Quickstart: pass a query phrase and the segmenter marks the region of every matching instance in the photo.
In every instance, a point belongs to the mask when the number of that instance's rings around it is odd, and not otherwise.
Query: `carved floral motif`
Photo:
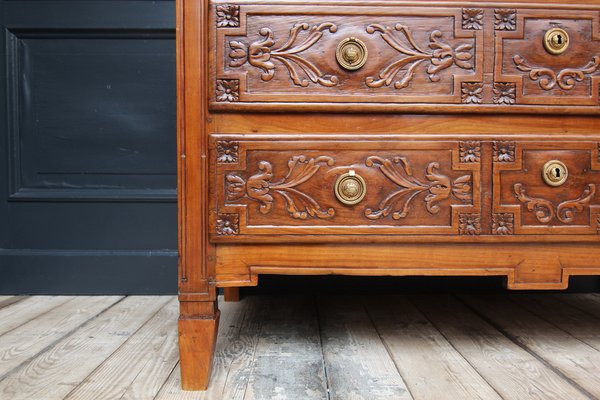
[[[263,214],[267,214],[272,210],[274,199],[272,194],[276,193],[285,200],[287,211],[292,218],[305,219],[309,217],[328,218],[333,217],[336,211],[332,208],[324,209],[314,198],[298,189],[298,186],[310,180],[320,168],[320,164],[333,165],[334,161],[331,157],[321,156],[312,159],[301,155],[292,157],[288,162],[288,172],[285,177],[273,182],[273,168],[271,163],[267,161],[260,161],[258,165],[259,173],[250,177],[246,180],[237,174],[230,174],[226,176],[226,193],[227,201],[231,202],[245,197],[259,203],[259,211]]]
[[[218,5],[216,9],[217,27],[221,28],[232,27],[239,27],[239,5]]]
[[[288,40],[280,47],[273,49],[275,42],[273,31],[266,27],[260,29],[259,34],[264,38],[248,45],[239,41],[230,41],[229,45],[232,50],[229,54],[231,67],[240,67],[247,62],[251,65],[262,70],[261,79],[269,82],[274,76],[277,67],[272,61],[278,61],[286,68],[294,84],[306,88],[311,82],[328,87],[337,85],[338,81],[337,76],[324,74],[315,64],[304,58],[300,54],[311,47],[320,40],[326,30],[332,33],[337,31],[337,25],[330,23],[325,23],[311,27],[308,23],[299,23],[292,27]],[[308,31],[303,39],[299,39],[300,32]]]
[[[493,102],[497,104],[514,104],[516,100],[516,87],[515,83],[511,83],[495,82],[493,86]]]
[[[407,26],[400,24],[395,25],[394,28],[377,24],[371,24],[366,29],[369,34],[380,32],[383,40],[395,50],[407,56],[393,62],[380,72],[378,78],[366,77],[366,85],[373,88],[378,88],[391,85],[397,75],[402,74],[401,79],[394,83],[394,88],[399,89],[408,87],[414,76],[415,70],[422,63],[426,61],[429,65],[426,71],[431,81],[437,83],[440,79],[438,73],[454,65],[466,70],[474,69],[473,63],[469,62],[473,57],[472,51],[473,45],[469,44],[462,44],[454,49],[449,45],[440,41],[443,36],[441,31],[435,30],[430,34],[429,47],[432,51],[426,51],[417,44]],[[397,36],[396,32],[402,34]],[[403,70],[404,66],[409,68]]]
[[[493,158],[494,162],[515,162],[515,152],[516,146],[515,142],[507,141],[493,141]]]
[[[459,216],[459,234],[464,235],[481,235],[481,221],[480,214],[472,214],[461,213]]]
[[[468,104],[478,104],[482,103],[483,91],[483,83],[479,82],[462,82],[461,87],[461,98],[463,103]]]
[[[512,31],[516,30],[516,9],[495,9],[495,30],[505,30]]]
[[[518,70],[529,73],[528,76],[533,81],[539,81],[539,86],[545,90],[551,90],[557,86],[564,90],[570,90],[574,88],[577,82],[580,82],[588,76],[596,72],[600,67],[600,56],[595,56],[584,66],[577,68],[568,68],[561,70],[558,74],[549,68],[532,66],[526,62],[524,58],[519,55],[514,55],[513,60]]]
[[[234,102],[239,100],[239,80],[235,79],[221,79],[216,81],[216,100],[219,102]]]
[[[460,141],[459,144],[459,149],[460,161],[463,163],[479,163],[481,154],[481,146],[480,142],[476,141]]]
[[[589,204],[594,197],[597,187],[593,184],[588,184],[581,195],[577,199],[564,201],[555,206],[551,201],[545,199],[532,197],[526,194],[522,184],[518,183],[514,185],[514,191],[519,201],[526,204],[528,210],[534,212],[536,217],[539,222],[546,224],[553,220],[555,216],[561,222],[565,224],[569,224],[573,222],[575,212],[582,212]]]
[[[467,8],[462,10],[462,25],[463,29],[474,30],[482,30],[483,18],[484,13],[482,9]]]
[[[217,154],[217,163],[238,163],[238,150],[239,146],[237,141],[218,141],[216,146]]]
[[[239,234],[239,214],[223,214],[219,213],[217,218],[216,231],[218,235],[235,235]]]
[[[401,189],[392,193],[380,202],[376,211],[368,207],[365,211],[366,218],[374,220],[387,217],[391,212],[393,219],[397,220],[406,217],[409,213],[411,202],[416,196],[422,193],[427,193],[424,200],[426,208],[431,214],[437,214],[440,209],[438,203],[453,196],[466,203],[472,199],[471,175],[464,175],[451,182],[450,178],[438,173],[439,164],[435,162],[430,163],[426,170],[426,182],[420,180],[413,176],[412,169],[407,159],[403,157],[396,157],[392,160],[375,156],[367,157],[365,164],[369,167],[377,166],[383,174]]]
[[[512,235],[514,232],[514,215],[511,213],[496,213],[492,215],[492,233],[495,235]]]

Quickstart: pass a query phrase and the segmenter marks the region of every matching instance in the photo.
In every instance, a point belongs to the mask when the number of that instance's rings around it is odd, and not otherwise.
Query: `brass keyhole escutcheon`
[[[339,201],[346,205],[354,205],[362,201],[366,193],[366,185],[364,180],[361,176],[356,174],[354,170],[350,170],[349,172],[340,176],[335,183],[335,195]]]
[[[560,28],[552,28],[545,33],[544,40],[544,45],[547,51],[552,54],[557,55],[562,53],[568,48],[569,44],[569,36],[566,31]]]
[[[560,161],[556,160],[551,160],[546,163],[543,168],[542,176],[547,185],[554,186],[554,187],[559,186],[565,183],[568,177],[568,170],[565,164]]]
[[[340,66],[347,70],[356,70],[362,67],[366,62],[368,55],[368,51],[366,45],[360,40],[352,36],[341,41],[338,45],[336,51],[336,58]]]

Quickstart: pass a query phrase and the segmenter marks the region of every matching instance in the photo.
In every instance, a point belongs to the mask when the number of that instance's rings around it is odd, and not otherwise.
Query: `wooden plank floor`
[[[190,400],[202,399],[291,400],[416,399],[431,400],[496,399],[600,399],[600,294],[512,293],[504,295],[319,296],[247,297],[236,303],[220,303],[222,314],[211,386],[207,392],[184,392],[180,390],[176,323],[179,309],[175,297],[155,296],[45,296],[23,297],[0,296],[0,399],[19,400],[88,399],[111,400],[123,399]]]

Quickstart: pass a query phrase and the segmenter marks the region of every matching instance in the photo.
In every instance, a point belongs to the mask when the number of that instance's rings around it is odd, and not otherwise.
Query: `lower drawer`
[[[286,136],[210,135],[211,180],[210,240],[214,242],[280,242],[297,240],[346,242],[409,241],[437,240],[446,241],[577,240],[598,240],[600,227],[600,197],[596,192],[596,183],[600,184],[600,172],[597,143],[573,141],[551,146],[539,141],[450,140],[446,138],[425,140],[396,136],[344,136],[328,137],[307,134],[299,138]],[[546,164],[554,159],[559,160],[570,173],[566,183],[552,187],[544,181],[542,171]]]

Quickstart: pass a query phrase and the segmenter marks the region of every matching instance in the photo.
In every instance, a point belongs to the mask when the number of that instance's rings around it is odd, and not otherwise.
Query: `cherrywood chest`
[[[600,0],[527,2],[510,0],[500,2],[336,0],[246,0],[232,1],[178,0],[178,89],[180,294],[181,316],[179,324],[182,383],[187,390],[207,387],[219,316],[215,288],[257,285],[259,274],[434,275],[504,275],[509,289],[566,289],[570,275],[600,275],[600,133],[599,116],[600,48]]]

